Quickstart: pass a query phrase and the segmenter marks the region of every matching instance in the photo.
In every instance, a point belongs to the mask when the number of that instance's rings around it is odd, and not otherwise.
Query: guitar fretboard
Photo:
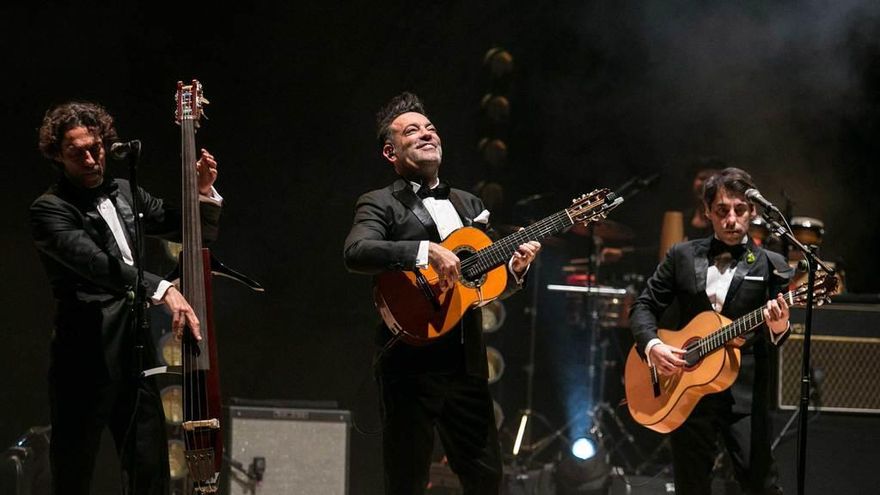
[[[697,346],[699,349],[699,357],[701,358],[716,350],[735,338],[745,334],[764,323],[765,319],[762,306],[739,318],[731,323],[700,339],[689,347]],[[790,291],[783,296],[790,304],[794,304],[794,297],[797,291]]]
[[[520,244],[533,240],[539,241],[549,236],[562,231],[574,224],[566,209],[562,210],[533,224],[526,228],[509,235],[480,250],[474,255],[464,260],[461,265],[462,273],[467,279],[475,279],[492,269],[505,263],[509,260]]]

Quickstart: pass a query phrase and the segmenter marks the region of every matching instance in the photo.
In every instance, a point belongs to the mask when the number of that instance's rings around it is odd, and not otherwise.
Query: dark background
[[[53,302],[27,228],[27,206],[57,175],[36,150],[36,131],[47,108],[72,98],[101,101],[115,117],[121,138],[141,138],[146,149],[140,181],[155,194],[175,200],[179,195],[179,132],[173,121],[175,82],[198,77],[211,104],[197,142],[218,156],[221,172],[217,186],[226,199],[221,238],[212,248],[224,262],[262,282],[268,292],[259,295],[220,280],[214,286],[224,395],[263,399],[336,400],[366,429],[378,428],[375,391],[370,376],[374,316],[368,277],[347,274],[340,255],[358,194],[390,182],[393,170],[381,162],[374,139],[374,112],[402,89],[420,93],[443,139],[445,156],[441,177],[467,190],[490,174],[505,187],[505,198],[493,217],[497,223],[522,224],[526,215],[512,204],[531,193],[550,193],[536,208],[548,214],[565,206],[570,198],[599,186],[616,187],[635,175],[662,174],[658,183],[614,212],[613,218],[634,228],[641,256],[628,265],[647,276],[654,266],[663,210],[689,208],[692,164],[713,156],[748,169],[768,199],[783,205],[783,190],[794,203],[794,213],[822,219],[826,226],[824,255],[846,265],[850,292],[880,293],[877,256],[878,123],[880,118],[880,10],[875,1],[760,2],[606,1],[520,2],[342,2],[238,3],[226,8],[124,2],[100,8],[91,3],[31,2],[0,9],[3,56],[2,98],[4,167],[0,306],[6,315],[0,323],[0,444],[8,445],[28,426],[48,423],[45,377]],[[480,100],[492,84],[482,60],[487,50],[500,45],[514,54],[515,71],[504,86],[513,108],[506,136],[511,156],[504,170],[489,170],[476,151],[482,132]],[[503,343],[509,350],[509,382],[497,392],[507,406],[508,427],[523,404],[522,369],[527,326],[522,297],[510,303]],[[352,493],[377,493],[382,485],[379,437],[352,434]],[[561,362],[553,349],[583,345],[583,339],[549,331],[554,341],[539,344],[538,377]],[[547,280],[561,277],[558,264],[586,249],[571,238],[565,248],[548,247],[544,274]],[[551,382],[541,382],[537,406],[558,415],[564,401]],[[544,312],[543,322],[559,321],[557,314]],[[126,171],[111,165],[109,173],[125,177]]]

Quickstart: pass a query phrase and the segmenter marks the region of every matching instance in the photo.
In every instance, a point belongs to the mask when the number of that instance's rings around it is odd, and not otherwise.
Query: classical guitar
[[[729,344],[732,340],[753,330],[765,321],[763,306],[733,321],[713,311],[705,311],[694,317],[685,327],[678,331],[658,330],[658,337],[665,343],[685,350],[684,360],[688,363],[681,372],[670,376],[661,376],[639,355],[634,346],[629,352],[625,369],[625,389],[628,408],[635,421],[650,429],[663,433],[671,432],[684,422],[704,395],[723,391],[732,385],[738,375],[740,364],[740,349]],[[816,277],[813,291],[816,305],[822,305],[834,291],[838,281],[834,275],[821,274]],[[805,283],[783,295],[790,306],[806,304],[808,287]]]
[[[386,271],[375,278],[374,302],[380,315],[395,337],[411,345],[426,345],[448,334],[469,309],[486,304],[501,295],[507,285],[507,263],[520,244],[533,240],[538,241],[567,229],[578,223],[587,223],[603,218],[623,201],[607,189],[599,189],[573,200],[571,206],[537,222],[528,227],[494,242],[482,231],[473,227],[462,227],[451,234],[440,244],[455,253],[461,261],[461,276],[451,288],[442,291],[439,282],[439,277],[432,267],[410,271]]]
[[[203,248],[199,204],[198,176],[194,165],[197,161],[195,141],[195,134],[206,101],[199,82],[194,79],[189,86],[178,81],[176,119],[181,128],[182,148],[182,250],[180,256],[180,276],[182,292],[200,321],[202,341],[195,341],[187,328],[181,346],[183,383],[182,387],[183,417],[182,427],[184,435],[185,453],[189,477],[192,481],[192,490],[197,493],[216,493],[218,488],[218,480],[222,462],[222,437],[220,427],[221,407],[215,336],[211,300],[211,257],[207,248]]]

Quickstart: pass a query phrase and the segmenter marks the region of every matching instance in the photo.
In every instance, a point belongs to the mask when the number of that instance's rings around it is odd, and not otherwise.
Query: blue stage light
[[[596,453],[595,443],[590,439],[585,437],[581,437],[574,441],[571,448],[572,455],[579,459],[584,460],[591,459]]]

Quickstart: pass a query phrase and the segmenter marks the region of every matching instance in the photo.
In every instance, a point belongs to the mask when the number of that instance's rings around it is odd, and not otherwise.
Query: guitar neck
[[[540,241],[547,237],[563,231],[572,226],[574,222],[566,210],[562,210],[507,236],[482,249],[462,262],[462,273],[469,278],[475,278],[508,261],[519,246],[527,241]]]
[[[700,349],[700,357],[705,356],[728,343],[730,341],[751,331],[766,321],[765,319],[762,306],[739,318],[731,323],[700,339],[697,344]],[[782,296],[788,301],[793,301],[794,291],[790,291]]]

